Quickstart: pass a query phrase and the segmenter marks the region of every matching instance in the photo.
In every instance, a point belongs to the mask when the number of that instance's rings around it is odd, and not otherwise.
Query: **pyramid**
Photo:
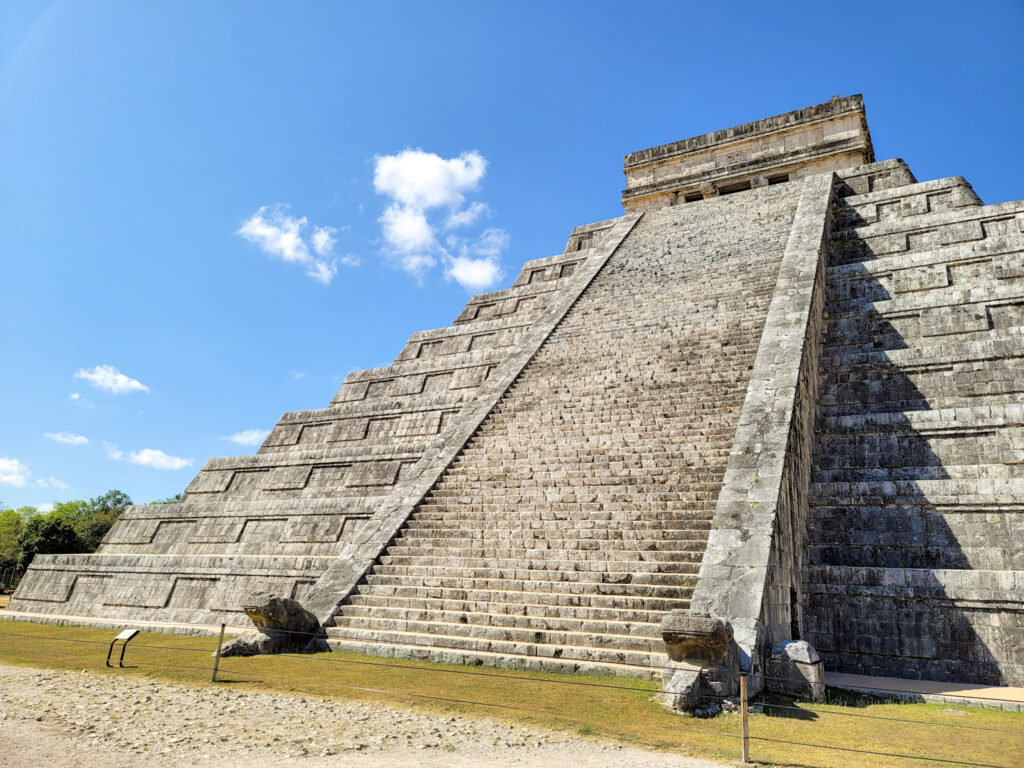
[[[731,628],[741,667],[759,675],[767,648],[797,637],[813,644],[830,671],[1024,686],[1024,201],[985,206],[961,176],[919,183],[901,159],[876,162],[861,96],[853,96],[625,156],[624,216],[574,228],[562,254],[527,262],[512,287],[472,297],[450,327],[414,333],[391,366],[350,374],[326,409],[285,413],[256,455],[208,460],[178,504],[129,507],[94,555],[37,555],[15,594],[9,615],[40,621],[160,622],[181,632],[247,624],[240,607],[245,594],[264,589],[300,600],[325,622],[332,647],[383,656],[527,669],[650,677],[667,664],[660,623],[667,614],[722,620]]]

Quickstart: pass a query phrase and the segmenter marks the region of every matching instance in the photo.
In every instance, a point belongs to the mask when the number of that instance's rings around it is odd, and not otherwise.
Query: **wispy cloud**
[[[256,446],[261,444],[270,434],[270,430],[260,429],[251,429],[241,431],[232,435],[220,438],[240,445],[249,446]]]
[[[124,460],[139,465],[162,470],[178,470],[192,465],[194,460],[172,456],[161,450],[148,448],[126,454],[114,444],[104,441],[102,444],[109,459],[117,461]]]
[[[18,488],[23,488],[29,485],[40,488],[55,488],[63,490],[67,490],[69,486],[61,480],[55,477],[35,478],[27,465],[18,460],[3,456],[0,460],[0,485],[7,485]]]
[[[102,444],[109,459],[120,460],[124,457],[124,453],[115,445],[105,441]]]
[[[193,460],[171,456],[160,450],[156,449],[145,449],[131,453],[128,460],[132,463],[152,468],[164,470],[178,470],[192,465]]]
[[[445,222],[445,229],[455,229],[470,226],[483,216],[491,214],[491,209],[485,203],[479,202],[474,202],[462,210],[454,211],[449,214]]]
[[[77,405],[88,408],[94,408],[95,404],[91,401],[81,396],[80,393],[71,393],[69,397],[70,400]]]
[[[479,152],[469,151],[451,159],[418,149],[407,149],[394,155],[376,156],[375,161],[374,188],[391,201],[378,218],[387,255],[402,269],[420,279],[440,262],[445,267],[445,276],[473,291],[493,286],[503,275],[500,262],[501,251],[508,246],[508,234],[499,229],[490,229],[476,239],[450,233],[442,244],[439,231],[453,232],[470,226],[493,212],[481,201],[466,202],[466,195],[477,190],[486,172],[487,162]]]
[[[6,457],[0,458],[0,485],[8,485],[19,488],[25,487],[29,480],[31,473],[28,467],[17,459],[13,459]]]
[[[108,365],[98,365],[90,369],[81,369],[75,374],[75,378],[82,379],[99,389],[117,394],[125,394],[138,391],[148,392],[149,388],[137,380],[129,377],[119,371],[116,367]],[[76,396],[72,394],[72,400],[79,400]]]
[[[236,233],[256,246],[269,255],[287,262],[298,264],[305,267],[307,276],[325,285],[330,284],[337,273],[338,259],[334,258],[333,251],[337,241],[338,228],[327,226],[313,226],[307,240],[303,233],[310,225],[306,217],[294,217],[289,214],[290,206],[286,205],[261,206],[251,217],[244,221]],[[355,257],[345,256],[339,261],[348,266],[356,266],[358,261]]]
[[[337,228],[325,226],[326,227],[314,227],[311,237],[311,243],[314,251],[321,256],[328,256],[332,253],[333,248],[337,241],[334,236],[337,232]]]
[[[88,438],[64,431],[56,433],[45,433],[44,437],[64,444],[73,445],[83,445],[89,442]]]

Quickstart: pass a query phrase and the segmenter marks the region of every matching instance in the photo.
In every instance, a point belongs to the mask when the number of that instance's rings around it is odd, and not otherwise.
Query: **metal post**
[[[219,639],[215,657],[214,665],[212,675],[212,682],[217,682],[217,675],[221,657],[221,653],[225,632],[226,625],[222,622],[221,626]]]
[[[742,763],[747,765],[750,761],[749,740],[748,705],[748,689],[747,672],[740,671],[740,706],[742,737]]]

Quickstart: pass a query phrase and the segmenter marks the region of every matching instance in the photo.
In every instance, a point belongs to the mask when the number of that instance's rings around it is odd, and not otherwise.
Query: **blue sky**
[[[903,157],[921,180],[963,174],[988,204],[1024,197],[1021,127],[1024,114],[1024,4],[1011,2],[848,4],[518,2],[514,3],[114,2],[11,2],[0,4],[0,394],[0,500],[14,506],[88,497],[119,487],[140,503],[182,491],[208,457],[250,452],[283,411],[325,407],[350,370],[389,364],[412,331],[449,325],[472,292],[508,286],[525,260],[559,253],[572,226],[621,215],[622,155],[632,151],[825,101],[834,94],[864,93],[877,158]]]

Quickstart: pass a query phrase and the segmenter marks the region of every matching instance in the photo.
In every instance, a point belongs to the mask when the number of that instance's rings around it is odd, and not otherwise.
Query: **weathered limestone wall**
[[[803,633],[833,670],[904,677],[1017,685],[1024,684],[1024,267],[1024,202],[984,206],[961,177],[918,183],[893,160],[850,175],[836,214],[828,276],[828,327],[820,365],[820,388],[803,593]],[[889,164],[887,183],[871,183],[871,174]]]
[[[248,626],[249,622],[241,608],[241,599],[250,592],[264,590],[302,600],[320,573],[326,570],[332,558],[263,556],[182,556],[134,555],[53,555],[36,558],[29,576],[17,590],[17,603],[10,611],[90,617],[127,621],[143,619],[194,624]]]
[[[835,179],[831,173],[805,179],[768,313],[717,503],[711,530],[690,609],[693,614],[725,619],[732,625],[742,667],[753,674],[753,691],[761,688],[760,648],[790,637],[801,582],[800,567],[803,552],[818,355],[824,297],[824,271]]]

